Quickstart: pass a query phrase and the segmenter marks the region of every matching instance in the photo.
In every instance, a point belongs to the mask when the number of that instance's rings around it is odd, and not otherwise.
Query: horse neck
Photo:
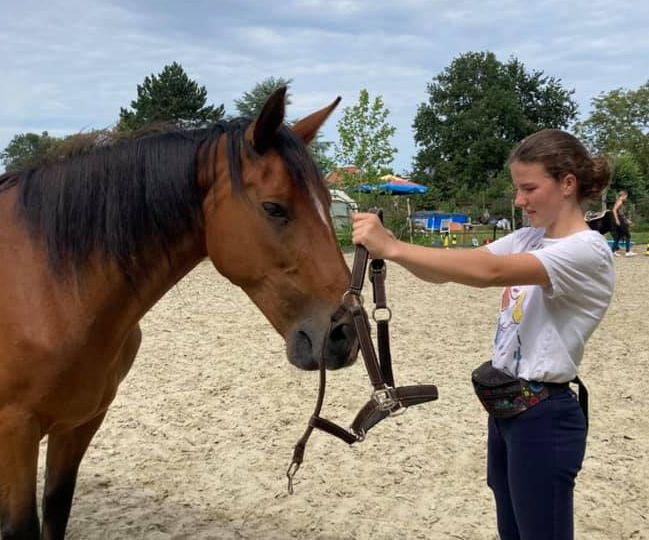
[[[185,238],[167,253],[157,250],[153,250],[145,255],[146,262],[143,266],[143,272],[132,282],[125,283],[123,278],[117,289],[117,294],[123,294],[127,291],[132,303],[131,309],[136,320],[138,320],[154,305],[176,284],[193,269],[206,257],[204,235],[200,232],[193,236]]]
[[[77,315],[82,315],[81,320],[91,320],[97,326],[110,329],[117,335],[121,335],[132,327],[177,283],[194,268],[205,256],[204,235],[198,234],[193,237],[184,238],[166,253],[157,249],[141,254],[141,259],[146,262],[141,265],[141,270],[133,279],[129,279],[114,260],[107,263],[98,257],[73,288],[72,296],[76,297]],[[66,287],[62,299],[70,297],[71,290]]]

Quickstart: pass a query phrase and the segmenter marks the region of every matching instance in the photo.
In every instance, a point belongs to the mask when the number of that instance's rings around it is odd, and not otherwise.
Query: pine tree
[[[138,99],[131,102],[132,111],[121,107],[120,118],[117,128],[120,131],[134,130],[151,123],[172,123],[182,127],[198,127],[221,119],[225,112],[222,104],[218,107],[206,106],[207,92],[204,86],[200,86],[189,78],[180,64],[174,62],[170,65],[166,66],[158,76],[152,75],[145,78],[143,84],[137,86]]]

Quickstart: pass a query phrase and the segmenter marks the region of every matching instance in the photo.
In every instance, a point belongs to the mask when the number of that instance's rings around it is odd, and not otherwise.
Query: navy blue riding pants
[[[585,451],[587,432],[587,423],[576,396],[572,391],[568,390],[552,396],[534,407],[517,416],[507,419],[489,419],[488,440],[488,485],[494,492],[497,510],[498,530],[502,540],[573,540],[573,492],[576,476],[581,468]]]
[[[620,226],[616,226],[612,233],[614,240],[612,251],[614,252],[618,251],[620,241],[624,240],[625,242],[626,253],[630,251],[630,244],[631,238],[630,233],[629,226],[624,217],[622,217]]]

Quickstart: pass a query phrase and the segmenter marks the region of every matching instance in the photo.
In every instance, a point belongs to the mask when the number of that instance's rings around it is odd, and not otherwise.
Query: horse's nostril
[[[330,333],[329,338],[333,345],[339,344],[342,341],[350,340],[353,334],[351,326],[346,324],[340,324],[332,329]]]
[[[343,326],[342,324],[340,325],[335,327],[331,329],[331,332],[329,332],[329,340],[333,343],[344,340],[345,338],[345,331],[343,330]]]
[[[355,334],[353,326],[348,324],[340,324],[331,329],[328,337],[327,350],[327,367],[330,369],[337,369],[354,362],[356,356],[355,341]]]

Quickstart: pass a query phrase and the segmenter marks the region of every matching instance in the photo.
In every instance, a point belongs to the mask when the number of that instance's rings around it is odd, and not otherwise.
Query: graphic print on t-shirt
[[[515,361],[515,372],[511,375],[518,376],[521,353],[521,342],[519,334],[519,327],[525,316],[526,299],[528,295],[525,290],[528,287],[515,286],[505,288],[502,299],[497,331],[495,339],[495,349],[498,362],[498,365],[502,365],[506,360],[507,355],[510,353]]]

